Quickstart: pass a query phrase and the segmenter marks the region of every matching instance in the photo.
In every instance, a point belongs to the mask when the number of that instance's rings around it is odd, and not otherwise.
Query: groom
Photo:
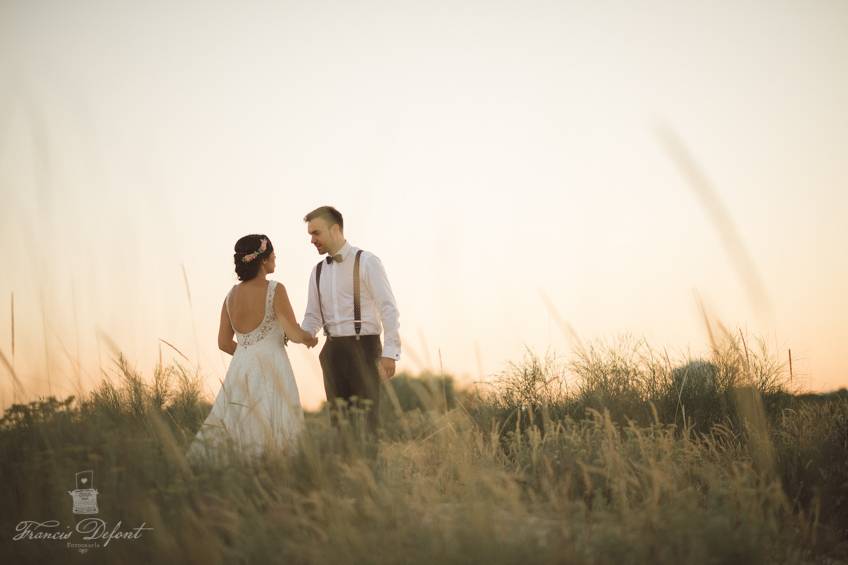
[[[307,307],[302,326],[313,337],[322,327],[326,340],[319,357],[322,369],[325,389],[333,420],[337,421],[336,409],[340,399],[350,401],[352,397],[369,401],[368,426],[371,432],[377,432],[381,379],[391,378],[395,373],[396,362],[400,357],[399,314],[393,294],[382,263],[377,256],[350,245],[345,239],[342,213],[330,206],[321,206],[304,217],[313,244],[319,253],[327,255],[313,268],[309,282]],[[385,337],[385,347],[380,344],[381,322]]]

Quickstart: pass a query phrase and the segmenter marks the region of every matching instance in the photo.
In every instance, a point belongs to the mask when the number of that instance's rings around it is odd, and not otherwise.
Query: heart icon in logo
[[[84,484],[88,482],[88,479],[86,478],[81,478],[81,482]]]

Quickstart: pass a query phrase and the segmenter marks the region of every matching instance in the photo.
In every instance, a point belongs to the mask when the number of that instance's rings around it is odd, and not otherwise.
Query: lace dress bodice
[[[233,327],[237,343],[242,348],[254,345],[265,339],[274,333],[278,333],[281,340],[283,337],[283,332],[277,319],[273,304],[277,282],[272,280],[268,284],[265,301],[265,307],[264,316],[262,321],[257,328],[247,333],[240,333]],[[227,311],[229,317],[229,302],[232,289],[227,298]]]

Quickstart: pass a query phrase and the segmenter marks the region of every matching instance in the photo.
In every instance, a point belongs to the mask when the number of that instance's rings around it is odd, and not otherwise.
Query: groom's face
[[[316,248],[319,254],[323,254],[328,253],[333,246],[339,226],[335,225],[332,228],[324,218],[316,218],[307,222],[307,228],[311,238],[311,242]]]

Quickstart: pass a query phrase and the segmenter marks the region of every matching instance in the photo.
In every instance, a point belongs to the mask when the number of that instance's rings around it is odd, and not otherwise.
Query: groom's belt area
[[[359,335],[349,335],[341,336],[331,335],[327,335],[327,341],[355,341],[360,339],[371,339],[375,338],[379,339],[379,334],[363,334]]]

